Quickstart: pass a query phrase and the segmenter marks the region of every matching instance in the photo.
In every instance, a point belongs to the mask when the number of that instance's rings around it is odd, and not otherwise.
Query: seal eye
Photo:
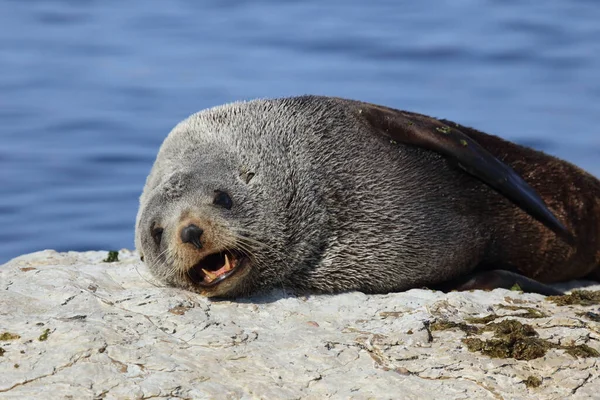
[[[215,190],[215,196],[213,200],[213,204],[221,206],[229,210],[232,208],[233,204],[231,197],[225,192],[219,190]]]
[[[154,241],[157,246],[159,246],[161,242],[163,232],[163,228],[155,227],[157,228],[153,228],[151,234]]]

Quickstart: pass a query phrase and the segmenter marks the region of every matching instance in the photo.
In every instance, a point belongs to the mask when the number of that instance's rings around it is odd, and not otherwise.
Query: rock
[[[0,267],[0,397],[5,398],[248,398],[491,398],[595,398],[600,390],[597,352],[600,348],[599,305],[558,305],[543,296],[504,290],[444,293],[421,289],[385,295],[354,293],[300,297],[281,291],[236,301],[212,301],[189,292],[159,285],[132,251],[121,250],[117,262],[104,262],[108,252],[60,253],[45,251],[19,257]],[[541,347],[528,355],[533,359],[495,358],[468,349],[467,344],[490,348],[501,342],[512,355],[532,340]],[[511,329],[522,329],[523,339],[513,334]],[[600,290],[600,284],[585,289]],[[570,288],[586,284],[570,283]]]

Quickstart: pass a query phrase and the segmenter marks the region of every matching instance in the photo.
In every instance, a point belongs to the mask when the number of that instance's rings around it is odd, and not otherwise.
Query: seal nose
[[[194,224],[190,224],[181,230],[180,235],[182,242],[186,243],[190,243],[194,245],[197,249],[201,249],[202,245],[200,241],[200,238],[203,233],[203,230]]]

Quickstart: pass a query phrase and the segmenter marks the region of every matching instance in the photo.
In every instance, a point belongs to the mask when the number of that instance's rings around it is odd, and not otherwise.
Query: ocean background
[[[446,118],[564,157],[600,177],[600,4],[597,0],[543,1],[483,0],[434,1],[279,1],[188,0],[127,2],[111,0],[0,0],[0,263],[24,253],[50,248],[58,251],[132,248],[138,198],[161,142],[178,121],[201,109],[241,99],[317,94],[347,97]]]

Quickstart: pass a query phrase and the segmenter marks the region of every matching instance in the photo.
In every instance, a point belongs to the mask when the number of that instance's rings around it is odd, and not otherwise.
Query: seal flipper
[[[492,290],[496,288],[512,289],[517,286],[524,292],[536,293],[548,296],[553,295],[565,295],[562,291],[516,273],[504,270],[489,270],[485,271],[476,272],[462,276],[454,280],[448,281],[433,287],[437,289],[444,291],[456,290],[460,291],[473,290]]]
[[[509,166],[495,157],[475,141],[456,127],[452,127],[434,118],[419,114],[402,111],[366,103],[353,101],[355,110],[367,123],[392,141],[415,146],[436,152],[452,160],[462,169],[494,189],[554,232],[566,242],[571,245],[575,245],[575,238],[569,231],[548,208],[543,200],[534,189]]]

